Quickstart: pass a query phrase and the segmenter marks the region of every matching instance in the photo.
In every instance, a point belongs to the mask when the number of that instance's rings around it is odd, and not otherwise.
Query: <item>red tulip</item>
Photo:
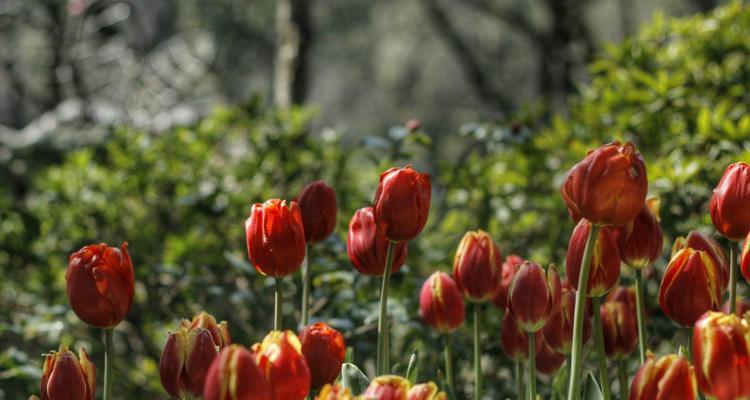
[[[677,252],[672,258],[664,273],[659,292],[659,303],[662,310],[670,319],[683,326],[692,326],[699,317],[709,310],[718,310],[720,305],[723,291],[720,285],[719,270],[707,252],[687,247]]]
[[[504,310],[507,308],[508,300],[508,292],[515,273],[524,260],[520,256],[513,254],[507,256],[501,267],[501,280],[499,288],[493,296],[492,301],[495,306],[500,310]]]
[[[710,204],[710,214],[715,228],[724,236],[731,240],[739,240],[747,236],[750,231],[750,208],[746,205],[750,204],[750,165],[742,162],[732,163],[727,167],[714,191]]]
[[[229,345],[219,352],[212,363],[207,373],[203,395],[204,400],[272,400],[271,390],[263,375],[263,373],[256,363],[254,355],[247,349],[238,345]]]
[[[460,243],[455,255],[453,269],[453,276],[459,288],[467,299],[473,302],[484,302],[492,299],[500,286],[502,275],[501,269],[502,265],[500,250],[487,232],[479,230],[467,232]]]
[[[66,277],[67,284],[66,291],[69,302],[73,310],[80,319],[91,325],[102,328],[110,328],[115,326],[123,320],[131,308],[134,295],[134,272],[132,263],[127,250],[127,243],[122,243],[120,249],[113,247],[108,247],[104,242],[97,245],[89,245],[84,247],[70,256]]]
[[[617,228],[617,233],[621,260],[631,267],[637,269],[643,269],[655,261],[660,256],[663,246],[663,238],[661,229],[658,218],[659,199],[651,198],[643,206],[635,219]]]
[[[620,257],[617,243],[613,231],[607,228],[602,228],[599,232],[592,258],[586,294],[590,297],[601,297],[617,283],[620,273]],[[591,224],[586,220],[580,220],[573,232],[569,244],[566,261],[566,274],[570,282],[577,290],[583,255]]]
[[[695,324],[693,332],[693,357],[698,384],[701,391],[708,396],[721,400],[750,398],[750,329],[746,320],[734,314],[726,314],[714,312],[706,312]]]
[[[175,398],[184,398],[189,392],[199,397],[203,392],[207,372],[219,350],[231,343],[226,322],[217,325],[215,318],[203,311],[193,317],[192,321],[182,320],[176,332],[170,333],[159,363],[161,382],[167,392]]]
[[[305,238],[308,243],[313,243],[325,240],[334,230],[336,225],[337,205],[336,195],[334,190],[324,182],[319,180],[311,183],[305,186],[300,193],[297,199],[302,218],[304,230]]]
[[[653,354],[649,354],[646,361],[637,372],[632,382],[629,396],[629,400],[667,400],[671,399],[696,400],[698,396],[695,374],[693,367],[685,357],[672,354],[655,360]]]
[[[465,309],[462,295],[452,278],[448,275],[442,272],[437,271],[430,276],[424,283],[421,290],[420,299],[420,305],[421,315],[424,322],[435,329],[440,333],[450,333],[462,325],[465,317]]]
[[[750,282],[750,233],[744,243],[740,257],[740,265],[742,273],[746,280],[746,281]]]
[[[719,269],[720,275],[720,279],[722,291],[727,288],[729,279],[729,270],[728,259],[722,248],[717,241],[708,236],[705,236],[696,231],[691,231],[686,238],[680,236],[676,239],[671,252],[672,258],[680,250],[687,247],[697,250],[705,251],[712,259]]]
[[[537,371],[545,375],[551,376],[555,374],[566,360],[566,356],[558,352],[549,344],[544,335],[541,332],[535,336],[535,363]]]
[[[447,395],[443,392],[439,392],[437,385],[433,382],[429,382],[427,383],[423,383],[412,386],[407,395],[407,400],[447,400]]]
[[[745,315],[750,309],[750,300],[741,297],[737,297],[736,302],[736,314],[741,317]],[[721,308],[721,312],[726,313],[730,313],[730,301],[731,300],[727,299]]]
[[[645,201],[648,186],[646,168],[640,155],[630,142],[623,145],[616,141],[589,152],[583,160],[570,169],[561,188],[561,193],[572,215],[578,215],[598,225],[620,225],[632,221],[640,211]]]
[[[339,375],[346,351],[346,347],[343,335],[338,331],[334,329],[327,324],[322,322],[318,322],[304,328],[300,333],[299,338],[302,348],[302,352],[310,369],[311,379],[311,388],[317,390],[321,388],[326,384],[332,383]]]
[[[408,165],[402,168],[395,167],[381,173],[380,180],[373,202],[373,212],[377,226],[389,240],[397,242],[408,241],[414,238],[421,232],[425,225],[428,217],[431,197],[431,182],[429,174],[417,172]]]
[[[328,384],[323,387],[315,398],[317,400],[353,400],[353,398],[349,391],[345,388],[339,383],[334,385]]]
[[[408,394],[410,387],[409,381],[399,376],[393,375],[385,375],[374,378],[362,396],[364,400],[408,400]]]
[[[600,312],[604,337],[605,353],[609,358],[619,359],[627,357],[634,352],[638,344],[638,332],[636,310],[628,295],[625,299],[619,299],[616,297],[608,297],[606,301],[600,306]]]
[[[83,348],[79,349],[79,358],[64,345],[60,345],[58,352],[53,351],[45,356],[41,382],[41,400],[94,400],[96,392],[96,373],[94,365]]]
[[[612,301],[624,303],[628,307],[635,312],[637,309],[637,302],[636,297],[635,288],[631,286],[616,286],[607,296],[605,301]]]
[[[349,224],[347,243],[347,252],[352,265],[361,273],[372,276],[382,276],[384,272],[388,247],[389,243],[385,236],[377,229],[371,206],[356,211]],[[408,245],[404,242],[396,244],[392,273],[399,271],[406,258]]]
[[[564,354],[568,354],[572,351],[573,329],[575,306],[575,290],[568,285],[562,285],[560,306],[557,309],[550,317],[543,329],[544,336],[547,343],[557,352]],[[589,339],[591,334],[591,318],[588,313],[584,313],[582,344],[586,344]]]
[[[510,289],[508,311],[516,320],[521,329],[527,332],[537,332],[544,326],[550,316],[559,307],[561,292],[561,284],[554,265],[550,265],[546,273],[540,265],[526,260],[516,273]]]
[[[305,256],[305,238],[301,215],[298,205],[293,201],[289,204],[279,199],[271,199],[262,204],[257,203],[252,206],[251,214],[245,222],[245,227],[249,259],[254,265],[257,271],[264,275],[281,278],[295,272],[300,268]]]
[[[296,335],[290,331],[270,331],[261,344],[253,348],[257,356],[257,364],[264,373],[266,380],[269,384],[274,400],[301,400],[305,398],[310,390],[311,380],[311,374],[306,361],[302,353],[302,346]],[[314,368],[319,367],[315,364]]]
[[[505,313],[503,317],[501,328],[501,347],[508,357],[516,361],[523,361],[528,359],[528,352],[529,348],[528,337],[528,333],[521,329],[513,316],[509,313]]]

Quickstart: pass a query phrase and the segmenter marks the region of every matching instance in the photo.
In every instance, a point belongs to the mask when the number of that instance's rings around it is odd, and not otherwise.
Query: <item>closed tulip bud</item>
[[[433,382],[429,382],[427,383],[423,383],[412,386],[407,395],[407,400],[447,400],[447,395],[443,392],[439,392],[437,385]]]
[[[351,263],[361,273],[372,276],[382,276],[384,273],[389,241],[376,227],[372,207],[366,207],[356,211],[349,224],[347,242],[347,252]],[[406,259],[407,251],[407,242],[396,244],[392,273],[398,272]]]
[[[516,361],[523,361],[528,359],[528,352],[529,348],[528,337],[528,333],[521,329],[513,316],[509,313],[505,313],[502,322],[500,335],[501,347],[508,357]]]
[[[380,180],[373,202],[373,212],[377,226],[387,239],[396,242],[408,241],[414,238],[421,232],[425,225],[428,217],[431,197],[431,180],[428,174],[418,172],[409,165],[402,168],[395,167],[381,173]]]
[[[394,375],[385,375],[374,378],[362,396],[363,400],[408,400],[408,394],[410,387],[409,381],[402,377]]]
[[[693,332],[693,357],[698,385],[701,391],[708,396],[719,400],[740,399],[750,398],[750,330],[747,320],[734,314],[726,314],[714,312],[706,312],[695,324]]]
[[[597,225],[621,225],[634,219],[644,204],[647,192],[647,173],[642,157],[630,142],[623,145],[616,141],[603,145],[597,149],[589,152],[583,160],[571,168],[566,177],[561,188],[562,195],[572,215],[576,215],[586,219]]]
[[[508,311],[516,320],[521,329],[527,332],[537,332],[544,326],[550,316],[559,306],[561,294],[561,282],[554,265],[550,265],[546,272],[540,265],[526,260],[516,273],[510,289]]]
[[[637,310],[637,302],[636,297],[635,288],[631,286],[616,286],[613,290],[609,292],[607,296],[605,301],[613,302],[619,302],[623,303],[627,306],[632,310]]]
[[[631,306],[628,302],[630,300],[620,301],[615,298],[608,298],[600,307],[600,311],[604,340],[605,354],[610,358],[619,359],[627,357],[634,352],[638,344],[638,333],[636,312],[636,308]]]
[[[750,302],[747,298],[737,297],[736,302],[736,314],[740,316],[744,316],[750,309]],[[721,312],[726,313],[730,313],[730,301],[731,300],[727,299],[721,308]]]
[[[648,266],[652,263],[660,256],[663,246],[663,238],[658,216],[659,200],[655,198],[650,198],[643,206],[635,219],[617,228],[616,232],[618,237],[619,252],[623,262],[629,266],[636,269],[642,269]]]
[[[252,206],[251,213],[245,223],[248,254],[250,260],[262,275],[281,278],[295,272],[300,268],[305,256],[305,237],[301,214],[297,203],[293,201],[289,204],[279,199],[272,199],[262,203],[257,203]]]
[[[485,302],[491,299],[499,288],[502,276],[502,264],[500,250],[487,232],[479,230],[467,232],[460,243],[455,255],[453,269],[453,276],[459,288],[468,300],[474,302]]]
[[[683,326],[692,326],[701,315],[710,310],[716,310],[720,307],[723,290],[720,286],[719,270],[714,263],[710,255],[706,252],[688,247],[678,251],[672,258],[665,271],[661,283],[659,293],[659,303],[662,310],[670,319]]]
[[[676,239],[672,249],[671,258],[680,250],[687,247],[706,252],[712,259],[715,265],[719,268],[722,292],[727,288],[729,279],[729,268],[728,259],[723,249],[720,244],[709,236],[705,236],[696,231],[691,231],[687,237],[679,237]]]
[[[342,334],[325,323],[319,322],[304,328],[300,333],[299,338],[302,348],[302,352],[306,360],[308,366],[314,366],[310,369],[311,379],[311,389],[318,390],[326,384],[332,383],[339,375],[346,351],[346,345]]]
[[[731,240],[739,240],[747,236],[750,231],[750,208],[746,205],[750,204],[750,165],[742,162],[732,163],[727,167],[715,189],[710,204],[710,212],[713,224],[721,234]]]
[[[167,392],[175,398],[182,398],[188,393],[200,396],[203,392],[207,372],[219,350],[231,343],[226,322],[217,323],[214,317],[202,311],[193,317],[192,321],[182,320],[176,332],[171,332],[163,351],[159,365],[161,382]]]
[[[544,336],[546,341],[556,352],[564,354],[570,354],[572,347],[575,306],[575,290],[567,285],[562,285],[561,298],[560,305],[557,309],[550,317],[543,329]],[[586,344],[591,335],[591,318],[588,313],[584,313],[582,344]]]
[[[421,290],[420,299],[420,305],[421,315],[424,323],[434,328],[440,333],[450,333],[462,325],[465,317],[465,309],[462,295],[454,281],[450,276],[442,272],[437,271],[430,276],[424,283]]]
[[[261,370],[256,363],[253,353],[244,347],[237,345],[228,345],[213,360],[206,377],[203,395],[204,400],[272,400],[271,390]]]
[[[305,398],[310,390],[311,380],[311,374],[302,351],[302,346],[297,336],[292,331],[270,331],[260,345],[254,348],[257,358],[257,364],[264,373],[266,380],[271,388],[273,400],[301,400]],[[313,368],[319,368],[315,364]]]
[[[696,400],[698,396],[695,374],[693,367],[685,357],[674,355],[667,355],[656,360],[650,353],[646,361],[638,371],[633,379],[629,395],[629,400],[666,400],[671,399]]]
[[[83,348],[79,349],[79,358],[64,345],[60,345],[58,352],[53,351],[45,356],[41,382],[41,400],[94,400],[96,392],[96,374],[94,365]]]
[[[535,365],[537,371],[545,375],[552,376],[558,371],[566,359],[565,355],[556,351],[548,342],[543,334],[541,332],[535,336]]]
[[[66,293],[70,304],[73,310],[80,319],[89,324],[101,328],[110,328],[115,326],[123,320],[131,308],[134,295],[134,272],[132,263],[127,250],[127,243],[122,243],[121,248],[110,247],[103,243],[93,245],[89,245],[70,255],[68,267],[66,273]]]
[[[315,398],[317,400],[352,400],[354,399],[348,389],[344,387],[339,383],[333,384],[327,384],[321,389],[319,393]]]
[[[507,256],[501,267],[501,280],[499,288],[493,296],[492,301],[496,308],[504,311],[507,307],[508,299],[508,292],[514,276],[518,268],[524,261],[520,256],[513,254]]]
[[[740,263],[741,271],[746,280],[746,281],[750,282],[750,233],[744,243],[740,257]]]
[[[315,243],[325,240],[334,230],[336,225],[337,205],[337,201],[335,191],[323,181],[315,181],[305,186],[300,193],[297,199],[302,218],[306,243]]]
[[[618,247],[613,230],[603,227],[599,232],[595,247],[592,254],[586,295],[590,297],[600,297],[609,291],[618,281],[620,274],[620,265],[621,261]],[[583,219],[576,225],[570,240],[566,260],[566,274],[573,287],[578,289],[580,271],[584,252],[591,225],[587,220]]]

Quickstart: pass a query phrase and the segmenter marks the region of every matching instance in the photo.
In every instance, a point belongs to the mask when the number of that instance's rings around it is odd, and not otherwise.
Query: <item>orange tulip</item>
[[[339,375],[346,351],[346,345],[342,334],[325,323],[319,322],[304,328],[300,333],[299,338],[302,348],[302,352],[310,369],[311,379],[311,389],[318,390],[326,384],[332,383]]]
[[[561,284],[554,265],[550,265],[546,273],[540,265],[526,260],[520,267],[516,273],[510,289],[508,310],[522,329],[527,332],[537,332],[544,326],[550,316],[559,307],[561,292]]]
[[[431,180],[428,174],[418,172],[409,165],[402,168],[395,167],[381,173],[380,180],[373,202],[373,210],[376,223],[379,229],[389,240],[397,242],[407,241],[416,237],[422,230],[426,224],[429,212],[431,196]]]
[[[455,255],[453,267],[453,276],[459,288],[468,300],[474,302],[485,302],[492,299],[500,286],[502,275],[501,269],[502,265],[500,250],[487,232],[479,230],[467,232],[460,243]]]
[[[272,400],[271,391],[261,370],[256,363],[254,355],[247,349],[238,345],[229,345],[219,352],[218,356],[214,358],[206,377],[203,395],[204,400]]]
[[[733,314],[726,314],[714,312],[706,312],[695,324],[693,332],[693,358],[696,369],[696,376],[700,390],[706,395],[719,400],[742,399],[750,398],[750,329],[748,321]]]
[[[635,302],[634,296],[626,295],[622,296],[621,293],[633,293],[622,287],[622,290],[613,291],[603,304],[601,304],[599,312],[601,316],[604,339],[605,354],[610,358],[619,359],[627,357],[634,352],[638,344],[638,332]]]
[[[747,236],[750,231],[750,210],[747,206],[750,202],[750,165],[742,162],[732,163],[727,167],[715,189],[710,204],[710,212],[713,224],[721,234],[731,240],[739,240]]]
[[[393,375],[385,375],[374,378],[362,396],[363,400],[408,400],[408,395],[410,387],[409,381],[399,376]]]
[[[622,261],[631,267],[637,269],[642,269],[648,266],[652,263],[660,256],[663,246],[663,238],[661,229],[658,218],[658,209],[659,199],[653,198],[647,201],[643,206],[635,219],[617,228],[616,232],[618,238],[619,250]]]
[[[58,352],[53,351],[45,356],[41,382],[41,400],[94,400],[96,392],[96,373],[94,365],[83,348],[79,349],[79,358],[64,345],[60,345]]]
[[[520,256],[513,254],[507,256],[501,267],[501,280],[499,288],[493,296],[492,301],[495,306],[500,310],[504,310],[507,308],[508,300],[508,292],[515,273],[524,260]]]
[[[245,222],[245,227],[249,260],[254,264],[257,271],[263,275],[281,278],[295,272],[300,268],[305,256],[305,237],[301,214],[297,203],[293,201],[289,204],[279,199],[271,199],[262,204],[257,203],[252,206],[251,214]]]
[[[270,331],[259,345],[252,346],[257,358],[257,364],[264,373],[266,380],[269,384],[274,400],[302,400],[307,396],[311,385],[311,374],[302,351],[302,346],[297,336],[292,331]]]
[[[601,297],[617,283],[620,273],[620,258],[618,246],[615,237],[614,231],[605,227],[599,231],[592,257],[586,295],[590,297]],[[591,225],[589,221],[582,219],[578,223],[574,230],[569,243],[566,261],[566,274],[570,283],[574,288],[578,289],[580,271],[586,243]]]
[[[311,183],[305,186],[300,193],[297,199],[302,218],[306,243],[315,243],[325,240],[334,230],[336,225],[337,205],[337,201],[335,191],[324,182],[319,180]]]
[[[424,323],[434,328],[440,333],[450,333],[462,325],[465,317],[465,308],[463,298],[456,284],[450,276],[440,271],[435,271],[423,284],[420,295],[420,309],[422,318]]]
[[[674,355],[667,355],[656,360],[653,354],[649,354],[646,361],[637,372],[631,384],[629,400],[666,400],[670,399],[697,400],[698,394],[694,369],[685,357]]]
[[[557,309],[550,317],[543,329],[543,333],[546,341],[555,351],[564,354],[568,354],[572,351],[573,329],[575,306],[575,289],[567,285],[562,285],[560,306]],[[591,335],[591,318],[589,313],[584,313],[582,344],[586,344]]]
[[[347,242],[347,252],[351,263],[361,273],[372,276],[380,276],[384,274],[387,252],[389,243],[384,234],[377,229],[371,206],[356,211],[349,224]],[[406,259],[407,251],[407,243],[403,242],[396,245],[393,264],[392,273],[398,272]]]

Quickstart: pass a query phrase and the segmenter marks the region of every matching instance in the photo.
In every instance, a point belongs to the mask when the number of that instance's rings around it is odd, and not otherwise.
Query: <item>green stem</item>
[[[303,280],[302,295],[301,318],[301,324],[304,329],[309,323],[309,317],[310,319],[309,310],[310,293],[311,279],[311,266],[310,266],[312,245],[308,245],[307,248],[306,262],[303,268]]]
[[[377,376],[389,374],[390,368],[389,362],[388,323],[387,307],[389,283],[394,257],[396,242],[390,241],[387,250],[386,263],[382,281],[378,327],[377,367]]]
[[[281,309],[282,299],[282,278],[275,278],[275,295],[274,318],[274,330],[282,330],[282,313]]]
[[[532,400],[536,400],[537,394],[536,370],[535,353],[535,333],[531,332],[528,332],[529,352],[529,376],[530,398]]]
[[[582,363],[582,347],[583,327],[588,280],[593,252],[600,227],[592,224],[589,232],[582,259],[575,305],[572,351],[571,360],[571,368],[567,400],[577,400],[580,396],[580,378]]]
[[[517,397],[518,400],[525,400],[524,370],[523,364],[518,360],[516,360],[515,363],[516,385]]]
[[[642,269],[635,269],[635,282],[637,315],[637,319],[639,342],[639,355],[640,363],[642,366],[645,362],[647,347],[647,342],[644,316],[645,304],[644,288],[642,278]]]
[[[452,360],[452,341],[450,336],[447,334],[443,336],[445,362],[446,380],[447,385],[452,389],[454,385],[453,379]]]
[[[623,358],[618,361],[618,381],[620,389],[620,400],[628,400],[629,390],[627,371],[627,359]]]
[[[105,350],[104,373],[104,381],[103,396],[104,400],[111,400],[112,371],[113,367],[112,365],[113,347],[113,328],[108,328],[104,329],[105,341]]]
[[[735,252],[738,242],[730,242],[729,248],[730,266],[729,300],[730,304],[730,313],[736,313],[736,299],[737,279],[737,275],[736,256]]]
[[[481,305],[480,303],[473,303],[474,315],[473,333],[474,347],[474,373],[475,377],[474,400],[481,400],[482,386],[481,361],[480,346],[480,327]]]
[[[611,392],[607,370],[607,363],[605,351],[603,328],[600,311],[600,297],[593,297],[592,301],[594,321],[595,337],[597,351],[598,355],[599,369],[600,383],[603,395],[605,400],[611,400]]]

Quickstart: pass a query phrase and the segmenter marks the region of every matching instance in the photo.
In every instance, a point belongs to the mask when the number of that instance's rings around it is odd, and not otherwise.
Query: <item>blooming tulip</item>
[[[79,349],[79,358],[64,345],[60,345],[58,352],[53,351],[45,356],[41,382],[41,400],[94,400],[96,392],[96,374],[94,365],[83,348]]]
[[[502,275],[501,269],[502,265],[500,250],[487,232],[479,230],[467,232],[460,243],[455,255],[453,267],[453,275],[457,285],[467,299],[473,302],[485,302],[493,297],[500,286]]]
[[[516,320],[521,329],[527,332],[537,332],[543,327],[549,317],[557,308],[560,302],[561,290],[561,284],[554,265],[550,265],[546,273],[540,265],[526,260],[516,273],[510,288],[508,311]]]
[[[710,310],[717,310],[721,304],[722,291],[719,278],[720,272],[710,255],[704,251],[686,247],[674,254],[664,273],[659,292],[659,303],[662,310],[670,319],[683,326],[692,326],[703,313]]]
[[[602,321],[605,353],[609,358],[620,359],[629,356],[636,348],[638,344],[638,331],[634,299],[622,300],[615,297],[610,297],[601,305],[599,310]]]
[[[407,400],[447,400],[447,395],[443,392],[439,392],[437,385],[433,382],[417,384],[411,387],[407,395]]]
[[[637,269],[642,269],[648,266],[652,263],[660,256],[663,245],[663,240],[662,231],[658,219],[658,199],[652,198],[647,201],[643,206],[635,219],[617,228],[616,232],[618,237],[619,251],[622,261],[631,267]]]
[[[218,356],[214,358],[206,377],[203,395],[204,400],[272,400],[271,390],[255,360],[250,350],[238,345],[229,345],[219,352]]]
[[[328,237],[335,230],[337,210],[337,201],[335,191],[323,181],[315,181],[305,186],[300,193],[297,199],[302,218],[306,243],[314,243],[322,241]]]
[[[509,312],[504,314],[501,326],[500,339],[501,347],[508,357],[516,361],[523,361],[528,359],[529,344],[527,332],[520,328],[515,319]]]
[[[618,247],[613,231],[607,228],[599,229],[598,237],[592,256],[586,295],[590,297],[601,297],[617,283],[620,273],[620,259]],[[587,220],[583,219],[576,226],[570,239],[566,261],[566,274],[570,283],[574,288],[578,289],[580,271],[585,248],[591,225]]]
[[[465,315],[465,310],[463,298],[456,284],[450,276],[442,272],[437,271],[430,276],[424,283],[421,290],[420,299],[420,307],[422,318],[425,323],[443,334],[452,332],[463,324]]]
[[[719,270],[722,291],[726,290],[729,279],[729,270],[728,259],[724,251],[719,243],[710,237],[701,234],[697,231],[691,231],[687,237],[679,237],[676,239],[672,249],[671,258],[680,250],[687,247],[706,252],[712,259]]]
[[[583,160],[570,169],[561,188],[562,195],[572,215],[578,215],[598,225],[620,225],[632,221],[643,207],[647,192],[647,174],[643,159],[631,143],[622,145],[618,141],[603,145],[597,149],[589,152]]]
[[[340,383],[334,384],[336,385],[327,384],[321,389],[319,393],[315,398],[317,400],[354,400],[348,389],[344,388]]]
[[[747,320],[734,314],[726,314],[714,312],[706,312],[695,324],[693,332],[693,357],[699,389],[706,395],[719,400],[740,399],[750,398],[750,328]]]
[[[573,336],[573,329],[575,306],[575,290],[567,284],[562,286],[560,306],[552,314],[543,329],[545,340],[555,351],[564,354],[569,354],[571,351]],[[588,313],[584,313],[583,330],[582,341],[584,345],[589,339],[591,335],[591,320]]]
[[[300,333],[299,337],[302,352],[310,369],[311,381],[311,388],[315,390],[319,389],[325,385],[332,383],[339,375],[346,351],[346,347],[343,336],[340,332],[334,329],[324,322],[319,322],[314,324],[306,326]]]
[[[662,357],[657,360],[650,354],[633,379],[628,400],[666,400],[671,399],[696,400],[698,396],[694,369],[685,357],[672,354]]]
[[[513,254],[507,256],[501,267],[501,281],[499,287],[493,296],[492,301],[495,306],[500,310],[504,310],[507,308],[508,300],[508,290],[519,265],[524,261],[520,256]]]
[[[311,380],[311,374],[302,351],[302,346],[297,336],[292,331],[270,331],[260,344],[253,347],[258,365],[265,375],[266,380],[271,388],[273,400],[301,400],[305,398],[310,390]],[[314,368],[319,367],[314,364]]]
[[[408,400],[408,394],[410,387],[409,381],[402,377],[394,375],[383,375],[373,379],[368,387],[362,396],[364,400]]]
[[[257,203],[252,206],[251,214],[245,222],[245,227],[249,260],[254,264],[257,271],[263,275],[281,278],[295,272],[300,268],[305,256],[305,237],[301,214],[297,203],[293,201],[289,204],[279,199],[271,199],[262,204]]]
[[[159,363],[161,382],[167,392],[175,398],[183,398],[188,392],[200,396],[203,392],[207,372],[219,350],[231,343],[226,322],[217,323],[214,317],[204,312],[202,312],[193,317],[192,321],[182,320],[176,332],[170,333]]]
[[[565,355],[558,352],[549,344],[544,335],[541,332],[535,336],[535,347],[536,351],[535,358],[537,371],[548,376],[554,375],[559,369],[565,361]]]
[[[377,228],[371,206],[356,211],[349,224],[347,242],[347,252],[352,265],[361,273],[372,276],[382,276],[384,272],[389,241]],[[396,245],[392,269],[392,273],[399,271],[405,260],[407,253],[407,243],[403,242]]]
[[[134,272],[132,263],[127,250],[127,243],[122,243],[120,249],[108,246],[104,243],[89,245],[70,255],[68,267],[66,274],[66,291],[69,302],[73,310],[80,319],[91,325],[102,328],[112,328],[121,322],[130,310],[134,295]]]
[[[750,165],[742,162],[732,163],[727,167],[715,189],[710,204],[710,214],[715,228],[724,236],[731,240],[737,241],[747,236],[750,231],[750,194]]]
[[[381,173],[380,180],[373,202],[373,212],[377,226],[387,239],[396,242],[408,241],[417,236],[425,226],[429,212],[431,196],[431,182],[429,174],[417,172],[408,165],[402,168],[395,167]]]

